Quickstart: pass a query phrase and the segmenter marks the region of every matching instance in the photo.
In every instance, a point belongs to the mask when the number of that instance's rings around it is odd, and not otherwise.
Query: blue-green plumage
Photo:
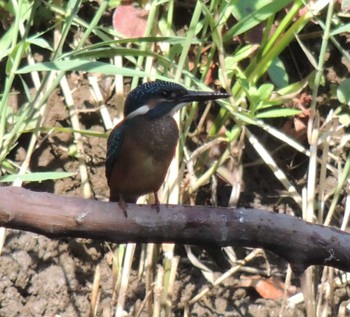
[[[116,159],[120,150],[122,144],[124,131],[127,129],[127,122],[124,122],[124,124],[120,124],[116,126],[115,127],[111,132],[108,138],[107,143],[107,148],[106,161],[105,165],[106,169],[105,171],[107,180],[109,181],[114,164],[114,162]]]
[[[187,90],[182,86],[178,84],[170,82],[160,81],[155,81],[153,82],[148,82],[140,85],[130,92],[125,102],[124,113],[124,117],[126,117],[135,110],[153,100],[159,100],[164,99],[164,104],[160,107],[155,107],[153,113],[158,111],[161,113],[165,114],[169,111],[171,111],[171,107],[176,104],[175,98],[179,98],[187,93]]]

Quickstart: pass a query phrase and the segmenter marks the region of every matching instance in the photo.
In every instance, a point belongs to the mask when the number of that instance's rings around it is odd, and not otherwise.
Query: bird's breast
[[[121,193],[125,195],[140,195],[152,192],[158,191],[163,182],[169,166],[174,155],[177,143],[179,133],[177,125],[174,119],[170,117],[164,117],[154,120],[148,120],[141,116],[130,119],[128,123],[124,136],[121,148],[114,165],[111,178],[109,184],[111,189],[111,193]]]
[[[173,156],[178,141],[179,133],[177,125],[175,121],[172,117],[162,117],[162,118],[155,120],[148,121],[142,118],[143,123],[139,125],[143,128],[138,132],[142,135],[139,139],[142,145],[147,145],[147,149],[149,153],[157,157],[161,155],[169,156],[167,155]]]

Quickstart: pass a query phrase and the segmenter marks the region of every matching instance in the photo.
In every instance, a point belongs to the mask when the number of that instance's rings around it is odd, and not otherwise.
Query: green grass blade
[[[19,179],[24,182],[39,182],[47,180],[52,180],[64,178],[69,177],[76,175],[76,173],[70,172],[33,172],[33,173],[18,175],[20,174],[7,175],[0,177],[0,183],[9,182],[13,182]]]
[[[106,75],[115,75],[117,74],[125,76],[136,77],[143,77],[148,75],[144,72],[139,70],[122,67],[122,68],[114,66],[108,63],[101,62],[97,62],[86,60],[72,60],[69,61],[44,62],[26,66],[23,67],[16,72],[18,74],[23,74],[28,73],[34,71],[81,71],[102,73]]]
[[[293,1],[289,0],[281,0],[277,1],[273,1],[257,9],[252,8],[254,11],[250,14],[246,16],[237,23],[224,35],[223,40],[224,42],[231,41],[232,38],[245,32],[251,29],[263,21],[264,21],[288,5],[288,4]]]

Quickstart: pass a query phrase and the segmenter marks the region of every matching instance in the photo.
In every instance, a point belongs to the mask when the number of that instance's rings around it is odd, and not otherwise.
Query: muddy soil
[[[117,246],[106,242],[67,238],[54,240],[36,234],[14,230],[7,230],[5,244],[0,257],[0,316],[89,316],[92,286],[97,265],[101,274],[101,292],[97,315],[109,316],[113,311],[115,303],[113,296],[112,252]],[[192,316],[278,316],[282,302],[264,299],[252,288],[240,287],[239,274],[226,280],[223,285],[213,290],[204,301],[200,301],[190,308]],[[73,142],[73,134],[55,132],[48,135],[43,135],[39,141],[40,146],[35,150],[30,167],[32,171],[78,171],[79,163],[76,157],[70,155],[68,151]],[[182,316],[184,303],[208,284],[200,271],[189,262],[183,249],[180,245],[176,252],[181,255],[173,299],[174,307],[174,316]],[[84,136],[84,147],[90,182],[94,197],[91,199],[107,200],[108,189],[104,174],[106,139]],[[104,132],[98,111],[91,106],[93,102],[86,79],[82,76],[72,75],[69,79],[69,84],[77,88],[73,93],[76,109],[80,111],[79,118],[83,129]],[[55,181],[25,184],[25,187],[35,191],[44,191],[62,195],[83,197],[82,186],[78,175]],[[60,92],[56,91],[48,101],[44,127],[64,127],[68,125],[69,117]],[[126,308],[131,310],[135,304],[140,304],[145,295],[144,281],[137,278],[137,264],[131,276]],[[29,141],[28,136],[23,136],[13,153],[14,159],[20,162],[24,157],[26,147]],[[262,205],[258,193],[254,197],[248,195],[243,205]],[[268,197],[272,185],[265,183],[260,186],[263,193],[260,197]],[[286,316],[303,316],[302,308],[284,312]],[[116,107],[112,98],[108,106],[111,116],[115,115]],[[278,259],[279,270],[284,271],[287,264]],[[249,251],[241,249],[242,256]],[[261,172],[270,174],[266,171],[257,171],[261,178]]]
[[[54,240],[32,233],[13,230],[7,230],[5,243],[0,258],[0,316],[39,316],[86,317],[91,313],[90,305],[93,281],[97,266],[101,274],[99,302],[97,312],[97,316],[112,316],[116,300],[113,293],[112,253],[118,246],[106,242],[67,238]],[[279,316],[281,308],[282,300],[265,299],[252,287],[242,287],[242,277],[250,272],[241,272],[227,279],[220,287],[215,288],[203,299],[190,308],[191,316]],[[247,165],[244,171],[243,186],[239,205],[249,207],[257,207],[271,210],[287,212],[294,208],[290,201],[279,199],[282,188],[264,164],[252,165],[258,157],[254,150],[248,147],[244,150],[243,163]],[[73,144],[73,134],[54,132],[48,135],[43,134],[32,158],[30,167],[32,171],[79,171],[79,163],[76,157],[69,152]],[[183,304],[208,284],[200,271],[189,262],[182,247],[178,246],[176,250],[181,257],[173,297],[173,316],[183,316]],[[106,139],[84,136],[84,148],[89,176],[89,180],[93,194],[92,199],[107,200],[108,189],[104,173]],[[86,78],[80,74],[72,74],[69,78],[70,85],[75,88],[73,94],[75,106],[78,111],[82,129],[103,132],[103,127],[97,107],[94,103]],[[76,176],[55,181],[25,184],[25,187],[36,191],[44,191],[62,195],[84,197],[78,172]],[[69,127],[69,117],[60,91],[56,90],[48,101],[44,127]],[[132,273],[126,303],[126,309],[132,312],[134,305],[139,305],[145,296],[144,280],[137,280],[137,263]],[[270,254],[266,254],[273,275],[284,281],[287,263]],[[24,158],[29,139],[29,135],[24,135],[13,153],[13,159],[20,163]],[[305,316],[303,304],[283,311],[283,316]],[[347,289],[336,289],[334,299],[336,306],[348,299]],[[306,170],[306,159],[296,157],[299,166],[297,178],[302,179]],[[251,269],[266,269],[266,261],[260,260],[250,264]],[[116,113],[114,98],[110,98],[107,106],[112,118]],[[331,65],[327,76],[329,81],[340,81]],[[250,250],[237,249],[238,257],[243,258]],[[293,278],[292,283],[299,292],[300,283],[298,278]],[[280,157],[281,162],[291,154],[283,151]],[[298,215],[299,210],[296,208],[292,210]],[[140,316],[147,316],[145,309]]]

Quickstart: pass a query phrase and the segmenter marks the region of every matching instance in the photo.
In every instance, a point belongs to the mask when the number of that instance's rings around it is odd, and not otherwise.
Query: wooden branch
[[[287,215],[271,213],[263,210],[239,208],[235,209],[194,206],[189,207],[170,205],[161,205],[159,215],[152,206],[128,204],[128,218],[125,218],[117,203],[102,202],[62,196],[46,193],[40,193],[14,187],[0,187],[0,225],[9,228],[31,231],[53,238],[62,237],[77,237],[90,238],[120,243],[133,242],[150,242],[157,243],[168,242],[206,246],[234,246],[259,247],[273,252],[288,261],[291,265],[294,272],[300,275],[309,265],[327,265],[350,272],[350,234],[333,228],[312,224]]]

